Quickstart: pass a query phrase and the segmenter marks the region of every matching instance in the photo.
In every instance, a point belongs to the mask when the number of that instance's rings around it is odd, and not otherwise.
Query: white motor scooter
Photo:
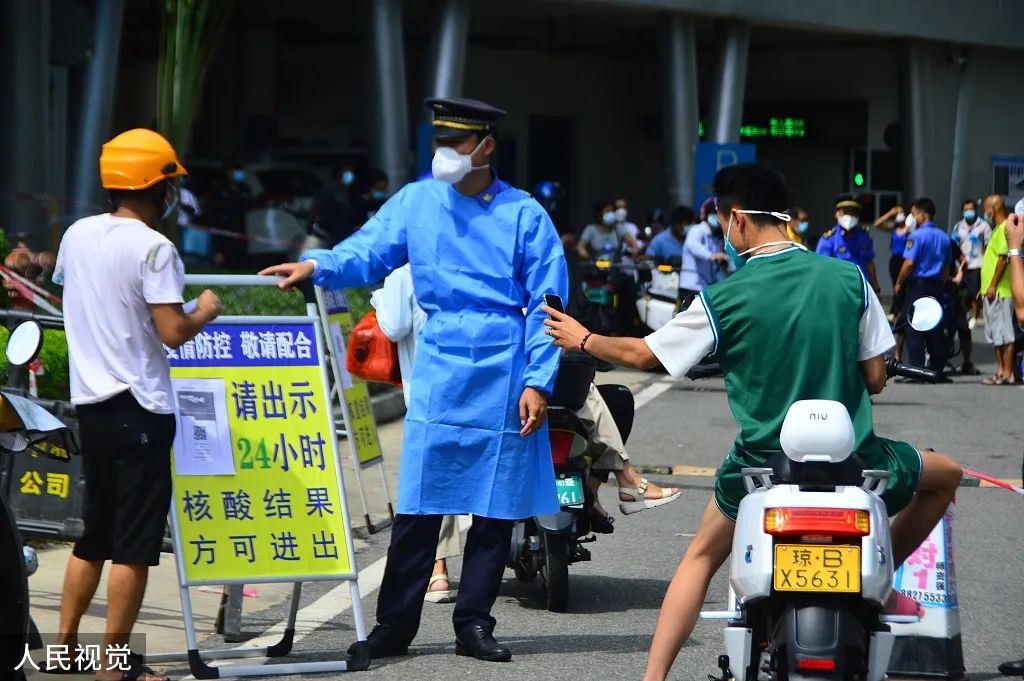
[[[883,681],[895,640],[888,624],[917,622],[917,617],[882,614],[892,588],[894,572],[889,520],[881,495],[889,478],[888,471],[866,470],[862,460],[854,454],[854,429],[844,404],[823,400],[803,400],[790,406],[779,437],[783,451],[768,460],[765,467],[742,470],[748,495],[740,502],[732,547],[729,601],[732,610],[700,613],[702,619],[725,620],[725,655],[718,657],[722,681],[792,681],[796,680]],[[942,316],[937,301],[930,299],[915,310],[912,326],[921,332],[935,328]],[[934,383],[936,373],[902,365],[889,358],[886,373]]]

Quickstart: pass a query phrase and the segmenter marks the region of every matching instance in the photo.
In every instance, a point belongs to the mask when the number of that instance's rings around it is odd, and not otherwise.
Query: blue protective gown
[[[516,519],[558,511],[558,505],[547,429],[522,439],[518,403],[525,387],[535,387],[550,395],[558,367],[560,352],[545,333],[544,294],[556,294],[567,300],[567,265],[559,237],[545,210],[527,194],[496,179],[486,191],[470,198],[433,179],[409,184],[389,200],[358,232],[330,250],[311,250],[301,258],[317,260],[316,284],[330,288],[357,287],[375,283],[407,262],[411,265],[415,294],[428,317],[417,347],[410,404],[406,418],[399,484],[399,514],[472,514],[491,518]]]

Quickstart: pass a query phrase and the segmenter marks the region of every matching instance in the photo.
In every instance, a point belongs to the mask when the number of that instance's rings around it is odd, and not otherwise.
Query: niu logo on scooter
[[[809,420],[814,421],[820,420],[824,421],[828,419],[828,414],[826,413],[815,414],[814,412],[809,415]]]

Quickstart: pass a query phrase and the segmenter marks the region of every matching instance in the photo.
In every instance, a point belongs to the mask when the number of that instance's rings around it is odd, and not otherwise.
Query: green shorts
[[[858,452],[864,461],[867,469],[886,470],[892,473],[882,497],[890,516],[897,514],[910,502],[917,488],[923,465],[921,454],[915,447],[907,443],[874,436],[874,442],[866,443],[867,453]],[[764,466],[768,457],[734,448],[718,470],[715,488],[715,501],[721,512],[731,520],[736,521],[740,501],[747,495],[741,471],[745,468]]]

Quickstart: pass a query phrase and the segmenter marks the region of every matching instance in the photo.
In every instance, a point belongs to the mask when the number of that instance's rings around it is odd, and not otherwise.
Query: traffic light
[[[852,155],[852,165],[851,170],[852,190],[857,191],[867,188],[868,182],[867,156],[866,150],[855,150]]]

